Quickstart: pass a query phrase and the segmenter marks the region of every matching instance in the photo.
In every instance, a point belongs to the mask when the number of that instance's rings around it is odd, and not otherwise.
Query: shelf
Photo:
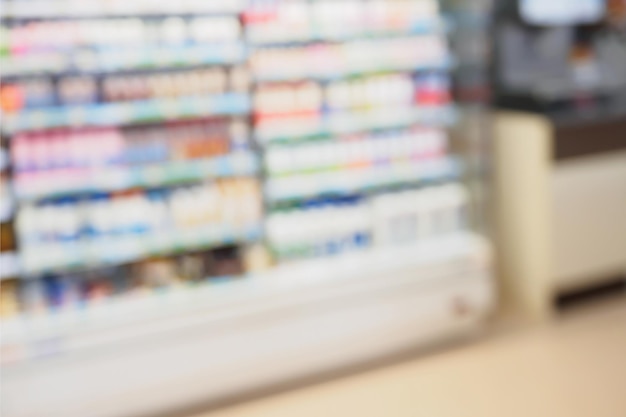
[[[342,112],[326,114],[316,118],[307,117],[303,119],[293,118],[283,118],[270,121],[262,121],[258,123],[256,130],[256,137],[264,146],[273,143],[289,143],[309,140],[316,137],[337,135],[351,133],[406,127],[418,124],[433,126],[449,126],[457,120],[457,109],[451,105],[446,106],[416,107],[393,109],[389,108],[350,112]]]
[[[42,0],[18,1],[14,0],[3,2],[3,19],[38,19],[61,18],[90,17],[146,16],[150,16],[194,14],[240,14],[245,7],[245,0],[233,0],[218,2],[213,1],[181,0],[173,2],[129,1],[121,0],[108,1],[62,0]]]
[[[324,82],[339,80],[348,78],[387,73],[430,71],[443,71],[450,70],[453,66],[453,61],[451,57],[448,57],[442,61],[421,63],[414,63],[404,66],[390,66],[386,63],[373,60],[369,62],[369,66],[357,69],[348,69],[338,72],[323,74],[310,73],[308,74],[290,74],[286,73],[269,76],[265,75],[256,75],[254,79],[256,83],[285,82],[292,82],[310,80]]]
[[[208,227],[204,226],[191,229],[149,232],[143,235],[131,234],[124,236],[105,237],[73,242],[57,242],[29,247],[23,245],[20,255],[20,260],[22,272],[27,275],[34,275],[48,272],[69,271],[77,269],[85,269],[124,264],[140,260],[151,256],[172,255],[189,251],[209,249],[234,244],[240,242],[248,242],[257,241],[262,236],[261,225],[240,230],[229,230],[225,227],[215,226]]]
[[[249,151],[240,151],[229,155],[208,159],[172,162],[147,166],[127,167],[98,167],[81,170],[61,170],[56,176],[54,171],[42,171],[38,173],[38,180],[32,177],[28,178],[29,187],[21,186],[18,181],[14,187],[18,199],[22,201],[49,199],[80,194],[117,191],[136,188],[155,188],[219,178],[249,176],[256,175],[259,171],[259,165],[256,155]]]
[[[457,159],[449,157],[437,160],[427,161],[406,161],[402,164],[362,167],[357,169],[330,170],[316,173],[292,175],[275,178],[270,177],[266,181],[266,195],[269,202],[274,204],[310,198],[330,196],[348,196],[357,195],[374,191],[382,191],[404,185],[419,185],[453,180],[460,178],[461,164]]]
[[[181,97],[169,99],[153,100],[145,100],[99,104],[49,107],[40,109],[26,110],[16,114],[4,114],[3,132],[11,134],[27,131],[67,127],[126,125],[150,122],[214,116],[239,115],[248,115],[250,108],[250,100],[248,94],[227,93],[221,95],[206,97]]]
[[[333,34],[315,30],[310,33],[301,36],[290,38],[283,35],[265,39],[255,39],[258,38],[249,31],[255,27],[248,29],[247,39],[250,44],[257,47],[278,46],[289,46],[319,42],[342,42],[355,40],[388,38],[404,36],[421,35],[440,33],[445,33],[450,27],[449,22],[439,18],[434,18],[415,22],[411,26],[403,29],[390,28],[387,30],[371,30],[366,28],[356,31],[350,27],[343,27],[344,33],[339,33]]]
[[[42,52],[0,59],[4,77],[10,77],[32,75],[64,75],[68,73],[112,73],[131,70],[150,70],[205,65],[228,65],[243,62],[247,55],[245,45],[241,42],[224,44],[204,45],[156,46],[126,47],[122,46],[98,48],[92,50],[88,48],[76,48],[83,51],[79,53],[69,54],[62,51],[54,52]]]

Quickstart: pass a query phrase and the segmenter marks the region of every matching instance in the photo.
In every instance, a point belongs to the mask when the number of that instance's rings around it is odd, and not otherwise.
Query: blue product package
[[[357,232],[354,236],[354,243],[357,248],[359,248],[363,249],[369,247],[371,244],[371,237],[369,233],[365,231],[360,231],[362,232]]]
[[[63,305],[64,297],[64,290],[63,283],[57,275],[47,274],[42,277],[42,281],[44,289],[45,297],[48,306],[55,308]]]

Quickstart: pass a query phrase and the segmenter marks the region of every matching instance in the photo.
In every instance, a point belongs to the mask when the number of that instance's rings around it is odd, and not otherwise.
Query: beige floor
[[[548,325],[501,333],[477,342],[390,366],[291,391],[195,417],[245,417],[254,416],[289,417],[354,416],[503,417],[626,417],[626,302],[625,298],[571,312]]]

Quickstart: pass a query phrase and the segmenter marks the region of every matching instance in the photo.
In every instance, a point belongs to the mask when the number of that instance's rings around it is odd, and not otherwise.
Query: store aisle
[[[549,325],[492,336],[482,341],[391,366],[304,388],[195,417],[235,417],[266,416],[279,417],[360,416],[497,417],[537,416],[564,417],[626,417],[626,303],[626,299],[617,299],[568,313]]]

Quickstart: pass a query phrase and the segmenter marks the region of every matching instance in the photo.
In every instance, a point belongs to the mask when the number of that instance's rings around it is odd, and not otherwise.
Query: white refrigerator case
[[[196,404],[207,405],[222,398],[359,363],[407,349],[418,347],[478,329],[493,305],[494,298],[490,273],[491,249],[483,238],[469,233],[442,238],[415,246],[368,252],[321,263],[288,267],[230,285],[149,300],[139,303],[101,307],[86,316],[69,315],[3,323],[3,416],[20,417],[32,416],[95,417],[148,415],[184,409]]]

